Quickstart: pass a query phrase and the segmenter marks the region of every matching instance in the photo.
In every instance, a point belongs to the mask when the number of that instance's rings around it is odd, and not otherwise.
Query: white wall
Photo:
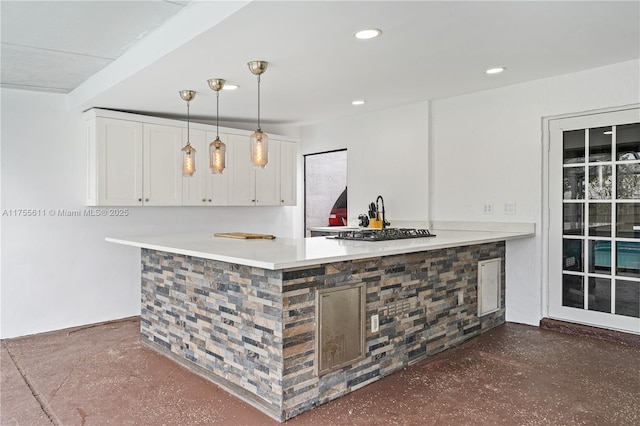
[[[507,320],[537,325],[543,314],[543,287],[547,278],[542,276],[542,117],[627,105],[640,102],[640,61],[632,61],[591,70],[432,102],[432,178],[434,183],[431,198],[433,220],[536,222],[537,238],[507,243]],[[516,215],[504,215],[504,203],[516,203]],[[482,210],[485,203],[494,203],[494,215],[483,214]]]
[[[397,108],[367,113],[307,126],[302,129],[302,141],[298,153],[302,155],[347,148],[348,152],[348,205],[349,225],[358,225],[358,214],[367,214],[368,204],[375,201],[378,195],[383,195],[388,220],[395,220],[428,220],[428,124],[429,106],[428,101]],[[298,208],[304,208],[300,202]]]
[[[1,338],[7,338],[137,315],[140,311],[140,276],[139,249],[104,242],[107,235],[138,235],[162,232],[199,231],[203,232],[228,231],[264,232],[286,237],[292,236],[293,207],[129,207],[129,217],[19,217],[9,216],[9,211],[19,209],[83,209],[86,190],[86,143],[84,139],[84,123],[79,112],[68,112],[65,95],[2,89],[1,169],[2,177],[2,200],[0,208],[4,214],[1,219],[2,247],[0,297]]]

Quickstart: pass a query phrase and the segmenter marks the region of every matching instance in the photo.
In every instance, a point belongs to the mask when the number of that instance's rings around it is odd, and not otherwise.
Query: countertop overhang
[[[277,238],[273,240],[241,240],[214,236],[213,233],[196,233],[116,237],[107,237],[105,241],[131,246],[208,259],[273,270],[302,267],[336,262],[448,248],[531,237],[535,235],[534,226],[517,230],[512,228],[504,231],[498,230],[465,230],[431,229],[437,237],[372,242],[366,241],[339,240],[328,237],[298,238]]]

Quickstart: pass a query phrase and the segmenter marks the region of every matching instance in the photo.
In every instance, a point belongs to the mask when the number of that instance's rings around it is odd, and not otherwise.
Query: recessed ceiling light
[[[488,69],[484,72],[486,72],[486,74],[497,74],[503,72],[507,68],[503,67],[497,67],[495,68]]]
[[[362,105],[366,102],[363,100],[354,100],[353,102],[352,100],[352,105]]]
[[[375,38],[381,35],[382,31],[378,29],[363,29],[365,30],[361,30],[354,33],[354,37],[358,39],[370,39]]]
[[[239,88],[239,86],[235,84],[232,84],[226,83],[223,88],[223,90],[235,90]]]
[[[608,131],[604,131],[603,134],[606,135],[612,135],[613,133],[614,132],[610,130]]]

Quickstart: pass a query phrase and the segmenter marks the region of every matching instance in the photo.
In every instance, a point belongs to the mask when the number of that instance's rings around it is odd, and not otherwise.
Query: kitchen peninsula
[[[533,224],[508,224],[491,230],[450,230],[433,226],[437,237],[375,242],[340,240],[322,237],[302,239],[240,240],[201,234],[162,235],[135,237],[108,237],[107,241],[141,248],[142,278],[141,336],[143,342],[217,384],[281,422],[354,390],[498,325],[505,321],[505,240],[534,236]]]

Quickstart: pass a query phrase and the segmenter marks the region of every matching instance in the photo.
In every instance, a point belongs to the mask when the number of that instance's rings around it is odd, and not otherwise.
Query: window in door
[[[557,165],[562,171],[556,174],[562,181],[550,180],[550,204],[552,215],[561,221],[561,226],[554,228],[554,220],[552,216],[550,235],[550,315],[579,322],[631,331],[640,332],[640,322],[631,319],[640,318],[640,121],[602,126],[602,118],[587,117],[582,119],[567,120],[557,133],[555,142]],[[561,209],[554,209],[553,194],[559,195]],[[551,256],[561,259],[558,269],[552,267],[555,263]],[[558,155],[559,144],[563,154]],[[561,254],[554,250],[554,246],[558,247]],[[562,191],[552,190],[554,185]],[[549,161],[554,162],[553,152]]]

